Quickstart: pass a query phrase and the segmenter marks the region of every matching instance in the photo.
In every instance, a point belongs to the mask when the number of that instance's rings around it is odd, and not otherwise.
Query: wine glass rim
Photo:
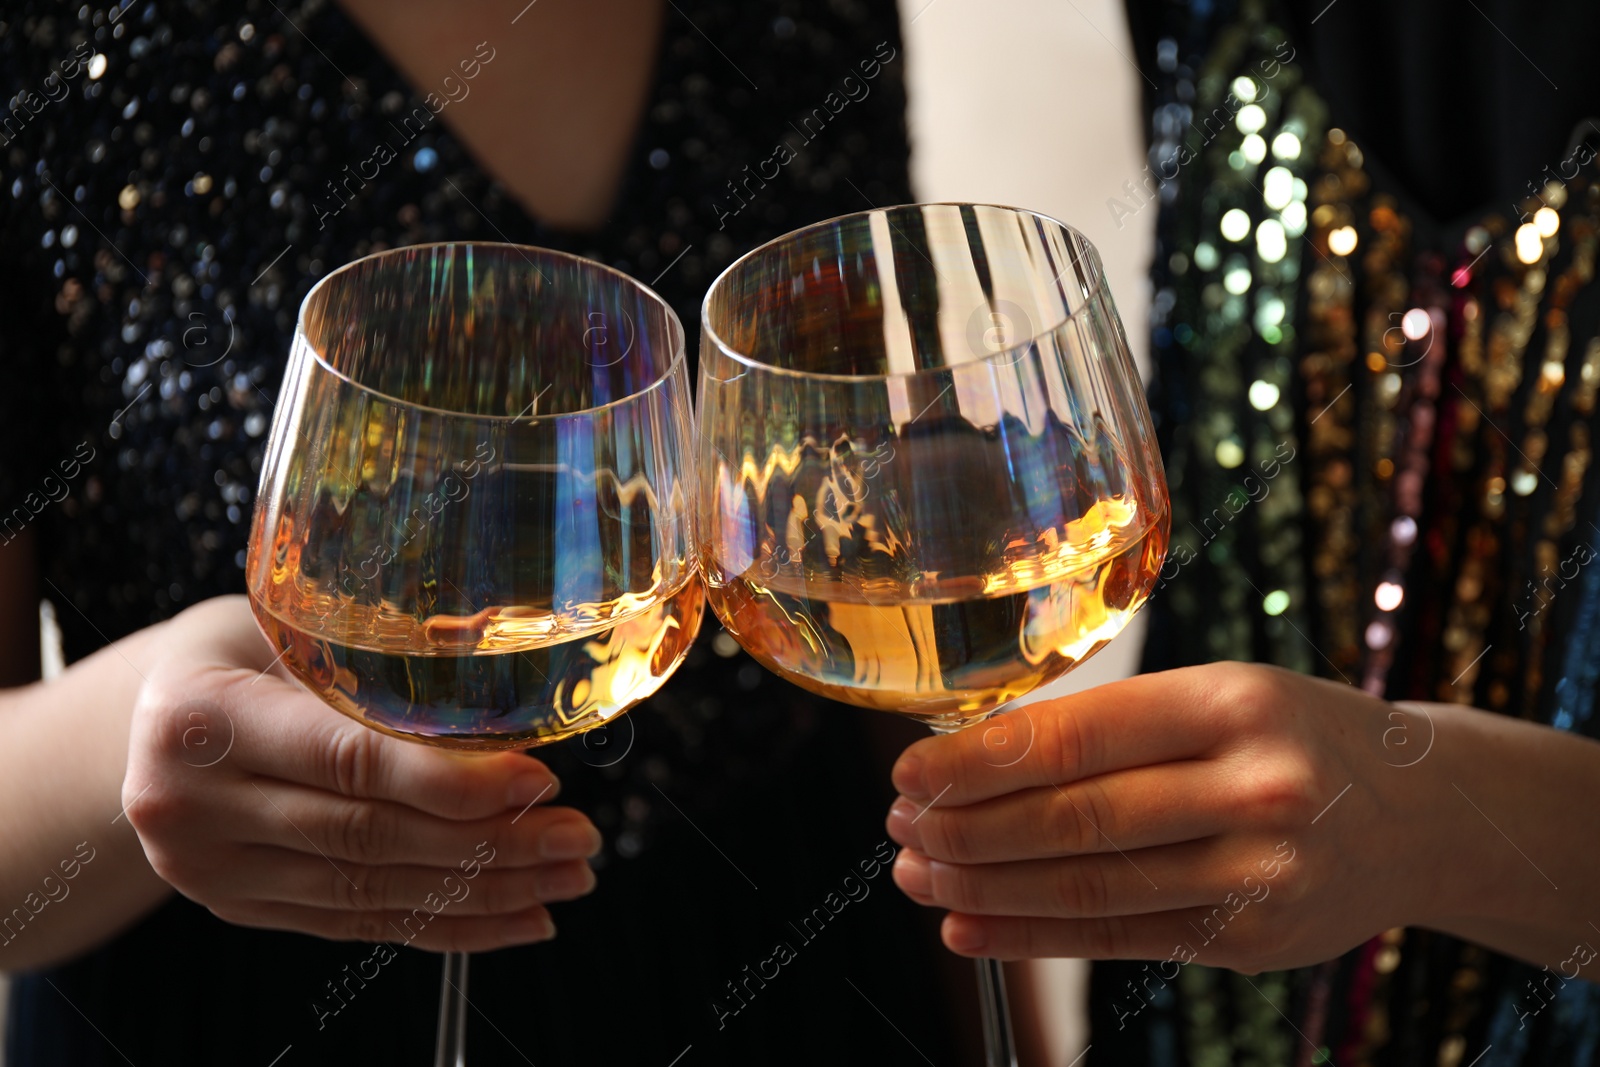
[[[704,334],[725,356],[753,370],[809,380],[858,383],[929,378],[985,364],[1008,365],[1015,361],[1019,352],[1032,346],[1041,338],[1056,332],[1089,310],[1106,286],[1105,272],[1097,248],[1082,231],[1043,212],[1010,205],[971,201],[931,201],[905,203],[865,209],[836,216],[804,226],[763,243],[737,258],[720,273],[708,289],[701,305],[701,323]],[[964,362],[901,372],[878,374],[846,374],[800,370],[775,366],[740,351],[723,339],[712,324],[710,309],[712,297],[727,278],[747,261],[768,249],[812,232],[875,213],[927,207],[989,208],[1034,218],[1061,228],[1083,244],[1092,256],[1096,275],[1093,287],[1084,295],[1084,304],[1076,309],[1067,311],[1059,320],[1010,346]],[[701,359],[702,371],[707,364]]]
[[[532,265],[528,252],[549,259],[565,260],[615,276],[627,285],[640,291],[663,309],[673,332],[674,353],[667,365],[650,383],[628,394],[605,403],[575,410],[542,414],[488,414],[440,408],[397,397],[359,381],[331,364],[317,346],[307,343],[306,347],[323,369],[354,388],[395,406],[457,418],[489,422],[505,421],[530,423],[592,417],[597,413],[637,401],[669,382],[686,362],[687,349],[685,333],[681,320],[668,302],[650,286],[611,266],[585,257],[557,250],[505,241],[458,240],[426,242],[392,247],[365,255],[341,265],[317,281],[307,292],[301,303],[296,322],[296,333],[304,334],[304,317],[310,302],[322,287],[339,275],[369,261],[398,254],[449,246],[515,251]]]

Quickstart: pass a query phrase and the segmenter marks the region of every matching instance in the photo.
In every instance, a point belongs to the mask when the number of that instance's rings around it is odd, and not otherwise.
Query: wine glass
[[[390,736],[457,749],[519,749],[548,744],[606,724],[657,690],[685,657],[702,614],[686,482],[691,423],[683,328],[672,310],[648,288],[613,270],[573,256],[515,245],[459,243],[405,247],[362,258],[326,276],[305,297],[268,443],[246,568],[254,616],[294,677],[331,706]],[[445,956],[436,1063],[463,1063],[466,955]]]
[[[876,209],[811,226],[760,247],[728,267],[705,296],[699,389],[699,479],[697,540],[707,597],[724,626],[760,663],[803,688],[844,702],[910,716],[943,733],[965,728],[1075,667],[1119,633],[1150,594],[1165,555],[1169,522],[1167,492],[1147,407],[1095,248],[1076,230],[1034,212],[985,205],[939,204]],[[978,961],[988,1065],[1010,1067],[1015,1060],[1000,963]]]

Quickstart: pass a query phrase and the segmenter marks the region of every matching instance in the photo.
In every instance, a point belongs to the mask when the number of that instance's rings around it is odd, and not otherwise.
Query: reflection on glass
[[[318,282],[304,302],[269,440],[247,562],[248,589],[257,619],[286,669],[331,706],[384,733],[442,746],[485,749],[542,745],[603,725],[658,689],[682,661],[703,612],[688,517],[690,421],[682,326],[650,290],[606,267],[563,254],[508,245],[443,244],[397,249],[354,262]],[[464,1058],[467,958],[452,952],[444,960],[436,1065],[460,1067]]]
[[[850,703],[911,715],[941,729],[958,728],[1065,673],[1118,634],[1152,589],[1168,540],[1165,488],[1140,388],[1093,248],[1072,230],[1030,213],[983,206],[937,205],[869,212],[805,230],[756,251],[730,269],[707,297],[701,374],[702,548],[709,598],[730,631],[766,666],[804,687]]]
[[[679,663],[696,633],[702,605],[690,545],[685,458],[690,427],[680,325],[654,294],[599,265],[539,250],[490,245],[443,245],[405,249],[360,261],[328,277],[307,297],[271,437],[247,567],[255,614],[291,672],[331,705],[386,733],[457,747],[520,747],[557,740],[601,724],[651,694]]]
[[[1115,636],[1148,598],[1164,557],[1170,523],[1166,487],[1148,413],[1096,252],[1078,232],[1035,213],[980,205],[924,205],[870,211],[803,229],[758,249],[728,268],[705,299],[701,364],[698,541],[708,598],[723,624],[761,663],[802,687],[848,703],[909,715],[942,732],[963,728],[1073,668]],[[989,1067],[1016,1067],[1001,966],[986,959],[978,964]]]

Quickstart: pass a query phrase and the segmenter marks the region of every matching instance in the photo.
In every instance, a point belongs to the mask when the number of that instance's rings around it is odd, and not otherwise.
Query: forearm
[[[144,630],[80,662],[53,681],[0,692],[0,971],[28,970],[71,957],[108,938],[160,902],[170,890],[150,869],[139,841],[122,812],[121,790],[126,764],[131,711],[148,665],[156,659],[161,627]]]
[[[1588,980],[1600,980],[1600,776],[1600,743],[1528,722],[1454,706],[1430,707],[1436,728],[1436,757],[1396,773],[1425,772],[1417,784],[1432,794],[1427,802],[1438,814],[1440,831],[1450,841],[1451,862],[1436,915],[1423,924],[1572,976],[1579,970]]]

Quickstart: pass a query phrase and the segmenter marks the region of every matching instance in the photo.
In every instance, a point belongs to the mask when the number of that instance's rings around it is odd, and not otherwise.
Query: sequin
[[[0,70],[33,82],[82,42],[96,50],[81,80],[101,93],[55,104],[50,135],[35,123],[0,149],[7,197],[0,225],[39,321],[4,324],[7,359],[37,366],[52,418],[39,418],[40,399],[19,393],[0,400],[0,435],[21,437],[0,470],[0,497],[11,498],[28,475],[11,454],[53,462],[87,440],[97,451],[65,505],[41,516],[41,543],[70,659],[210,596],[242,590],[243,552],[264,440],[301,297],[324,272],[382,247],[446,239],[516,240],[589,254],[654,284],[680,311],[694,352],[700,296],[734,255],[802,224],[863,207],[910,201],[898,15],[885,0],[774,15],[743,31],[738,68],[780,71],[755,100],[742,76],[684,15],[668,7],[655,85],[633,144],[614,216],[595,234],[567,234],[538,226],[438,123],[371,181],[350,181],[338,214],[326,214],[329,183],[342,183],[421,98],[333,4],[235,9],[203,0],[176,8],[130,7],[109,33],[104,9],[49,6],[0,24]],[[693,654],[673,683],[636,714],[647,746],[662,757],[653,779],[637,758],[600,775],[565,775],[569,801],[586,806],[670,788],[691,811],[815,728],[814,701],[771,683],[735,645],[734,655]],[[871,91],[838,115],[772,180],[759,207],[720,221],[713,204],[744,166],[766,158],[785,127],[775,116],[805,114],[866,60],[873,60]],[[660,812],[617,804],[606,838],[625,833],[633,855],[647,853]],[[706,721],[737,709],[766,723],[756,731],[705,731]],[[562,758],[581,769],[584,754],[575,747]]]
[[[1579,293],[1592,302],[1600,187],[1592,167],[1571,183],[1548,182],[1520,207],[1527,222],[1488,212],[1459,239],[1417,238],[1398,199],[1375,189],[1361,146],[1337,126],[1318,134],[1325,112],[1285,64],[1292,92],[1264,96],[1260,137],[1284,155],[1257,179],[1240,137],[1211,144],[1164,194],[1153,284],[1176,294],[1162,318],[1191,329],[1154,330],[1160,421],[1173,498],[1175,552],[1187,521],[1239,476],[1221,463],[1224,434],[1292,430],[1296,423],[1271,421],[1293,407],[1305,434],[1261,505],[1234,523],[1242,537],[1213,540],[1153,604],[1147,667],[1250,657],[1325,673],[1379,695],[1457,701],[1592,732],[1600,646],[1600,568],[1549,597],[1516,598],[1530,579],[1559,574],[1585,515],[1595,515],[1591,451],[1600,374],[1600,338],[1577,335],[1565,311]],[[1522,1055],[1504,976],[1521,968],[1474,946],[1396,929],[1336,962],[1280,976],[1298,992],[1280,1017],[1261,1011],[1265,984],[1240,987],[1226,974],[1188,967],[1174,1009],[1144,1013],[1137,1043],[1116,1046],[1127,1058],[1159,1063],[1292,1062],[1275,1042],[1286,1034],[1310,1062],[1368,1063],[1400,1058],[1462,1060],[1462,1034],[1488,1035],[1499,1064],[1554,1060]],[[1158,78],[1152,140],[1163,138],[1161,109],[1190,98],[1201,115],[1282,35],[1258,7],[1240,7],[1214,25],[1227,28],[1208,53],[1176,48],[1170,72]],[[1289,247],[1281,264],[1269,263],[1258,222],[1255,255],[1219,243],[1228,213],[1265,211],[1280,221]],[[1268,292],[1299,313],[1283,316],[1288,374],[1262,372]],[[1256,339],[1240,342],[1231,289],[1256,293]],[[1275,617],[1267,598],[1306,582]],[[1561,1049],[1576,1047],[1577,1011],[1565,1021]],[[1263,410],[1262,382],[1283,383],[1282,396]],[[1100,1015],[1102,1041],[1115,1045],[1116,1019]],[[1411,1011],[1423,982],[1432,992],[1427,1013]],[[1196,241],[1188,271],[1176,268],[1187,241]],[[1185,18],[1203,19],[1200,5],[1178,5]],[[1231,613],[1243,609],[1257,615],[1246,628]]]

